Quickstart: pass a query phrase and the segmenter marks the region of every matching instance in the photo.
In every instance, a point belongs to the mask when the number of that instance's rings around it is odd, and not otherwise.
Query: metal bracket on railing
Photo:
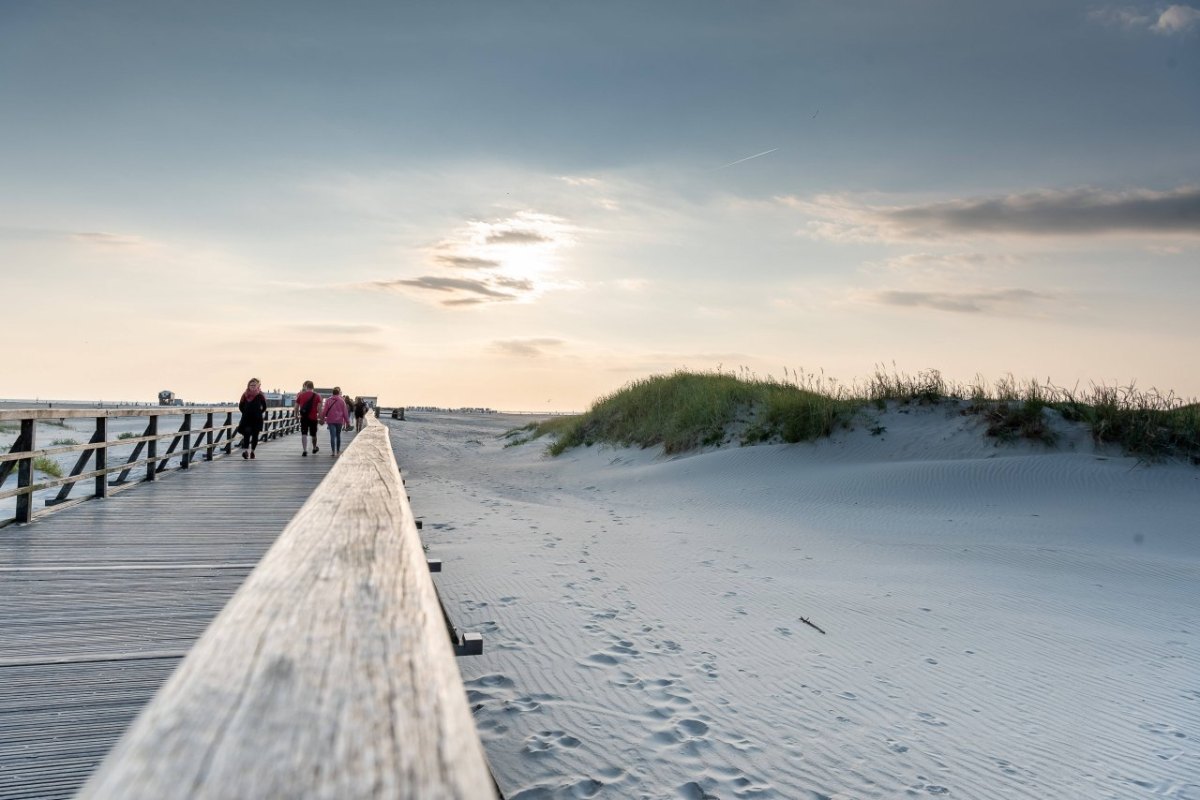
[[[483,652],[483,645],[482,634],[473,632],[468,633],[460,633],[458,641],[454,643],[454,651],[456,656],[464,656],[481,655]]]

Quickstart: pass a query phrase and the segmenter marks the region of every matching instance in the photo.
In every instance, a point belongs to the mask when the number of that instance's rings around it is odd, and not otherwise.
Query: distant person
[[[304,381],[303,390],[296,398],[296,412],[300,422],[302,449],[302,456],[307,457],[308,453],[308,437],[312,438],[312,451],[314,455],[319,451],[317,440],[317,433],[323,405],[323,399],[314,389],[313,381]]]
[[[343,426],[349,425],[350,419],[350,412],[339,387],[334,387],[330,398],[325,404],[321,420],[324,424],[328,425],[332,455],[335,458],[339,456],[341,448],[341,434]]]
[[[360,396],[355,399],[354,405],[355,427],[356,432],[361,432],[364,426],[367,409],[367,402]]]
[[[264,425],[267,409],[267,403],[265,395],[260,390],[260,381],[256,378],[252,378],[248,383],[245,391],[241,397],[238,406],[242,415],[237,430],[244,437],[240,445],[243,459],[255,459],[255,450],[257,446],[259,437]]]

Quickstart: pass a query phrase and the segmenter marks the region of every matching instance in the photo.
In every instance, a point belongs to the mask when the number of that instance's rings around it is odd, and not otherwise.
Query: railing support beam
[[[23,420],[21,422],[21,430],[18,442],[20,447],[14,446],[14,451],[21,452],[30,452],[36,449],[35,444],[36,424],[34,420]],[[16,506],[15,521],[20,524],[28,523],[32,520],[33,502],[32,493],[23,493],[16,496]],[[18,489],[31,487],[33,482],[33,459],[32,455],[22,459],[18,463]]]

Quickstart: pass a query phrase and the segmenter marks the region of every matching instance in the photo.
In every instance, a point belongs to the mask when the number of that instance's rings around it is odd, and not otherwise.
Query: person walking
[[[330,399],[326,402],[322,413],[321,422],[328,425],[332,455],[335,458],[339,456],[341,449],[341,434],[343,426],[349,425],[350,415],[345,399],[342,395],[340,387],[334,387]]]
[[[302,452],[303,458],[308,456],[308,437],[312,438],[312,451],[314,455],[320,451],[317,442],[318,422],[321,416],[323,399],[319,393],[315,392],[313,382],[311,380],[303,382],[303,390],[296,398],[296,413],[300,421]]]
[[[360,396],[355,399],[354,406],[355,428],[356,433],[362,431],[365,423],[365,418],[367,411],[367,402]]]
[[[267,403],[265,395],[261,391],[261,384],[257,378],[252,378],[248,383],[245,391],[240,398],[238,406],[242,415],[237,430],[242,434],[243,438],[240,444],[243,459],[251,459],[256,458],[255,453],[259,437],[264,425],[267,409]]]

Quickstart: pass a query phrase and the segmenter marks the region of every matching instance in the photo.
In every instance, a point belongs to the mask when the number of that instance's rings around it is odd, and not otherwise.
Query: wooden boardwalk
[[[299,437],[292,436],[261,444],[254,462],[236,456],[200,464],[106,500],[90,501],[23,526],[0,527],[0,799],[69,797],[73,795],[253,568],[334,463],[324,445],[318,455],[301,458]]]

